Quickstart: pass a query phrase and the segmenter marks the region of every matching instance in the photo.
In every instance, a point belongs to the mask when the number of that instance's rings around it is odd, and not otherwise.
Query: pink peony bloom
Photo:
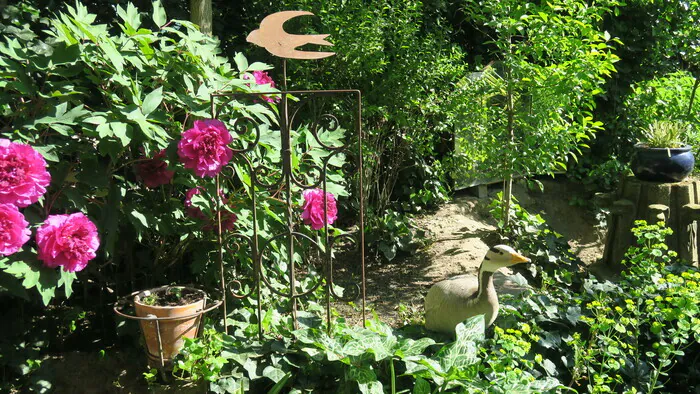
[[[254,71],[253,76],[257,85],[262,85],[269,84],[271,89],[275,89],[275,83],[271,77],[269,76],[267,72],[263,71]],[[278,96],[274,98],[263,95],[263,99],[269,102],[278,102],[282,99]],[[244,75],[244,79],[248,79],[248,75]]]
[[[303,191],[303,194],[305,201],[303,208],[303,212],[301,216],[305,224],[310,224],[313,230],[318,230],[324,227],[324,207],[324,192],[319,189],[312,189]],[[333,223],[337,218],[337,213],[336,200],[333,194],[326,192],[326,206],[328,222],[329,225]]]
[[[46,188],[50,183],[51,177],[46,169],[47,165],[43,157],[35,149],[28,145],[20,143],[14,143],[7,139],[0,139],[0,203],[12,204],[21,207],[25,207],[37,201],[46,192]]]
[[[23,245],[29,240],[30,236],[29,224],[16,206],[11,204],[0,204],[0,256],[7,256],[15,253],[20,250]]]
[[[195,195],[200,194],[203,189],[199,187],[189,189],[186,193],[186,198],[184,204],[186,208],[186,214],[190,217],[208,222],[203,227],[204,231],[218,230],[218,226],[216,224],[217,216],[216,212],[210,220],[200,208],[192,205],[191,198]],[[237,220],[237,216],[230,212],[223,210],[221,213],[222,231],[229,231],[234,229]],[[223,196],[223,192],[220,190],[220,194],[223,204],[227,204],[228,200]]]
[[[232,151],[227,145],[232,141],[232,137],[223,122],[215,119],[208,119],[194,121],[194,127],[182,133],[182,138],[178,144],[178,154],[185,167],[189,169],[193,169],[196,175],[202,177],[215,177],[221,170],[231,159],[233,155]]]
[[[43,261],[45,266],[52,268],[60,266],[67,272],[75,272],[83,270],[87,265],[89,260],[93,259],[100,244],[96,226],[81,212],[68,215],[50,215],[37,231],[38,258]]]
[[[147,187],[151,188],[155,188],[161,185],[170,183],[174,175],[174,171],[169,171],[167,168],[167,164],[164,159],[166,155],[166,150],[161,150],[160,152],[153,156],[153,158],[138,163],[136,167],[137,173]]]

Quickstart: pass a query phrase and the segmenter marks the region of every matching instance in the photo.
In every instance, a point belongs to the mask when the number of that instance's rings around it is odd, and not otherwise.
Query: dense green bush
[[[695,87],[696,79],[688,72],[680,71],[660,76],[653,79],[639,82],[633,85],[633,90],[624,100],[624,120],[618,124],[628,129],[627,134],[630,138],[629,144],[633,145],[640,136],[642,131],[655,121],[671,120],[687,122],[691,126],[690,133],[686,137],[688,143],[694,147],[696,154],[700,148],[700,103],[697,99],[693,100],[691,109],[691,100]]]
[[[566,169],[570,159],[576,160],[594,132],[601,128],[602,123],[593,119],[594,97],[601,94],[605,79],[615,71],[614,64],[618,59],[612,50],[620,42],[601,29],[602,19],[619,4],[615,1],[603,1],[590,6],[586,2],[567,0],[541,3],[514,1],[476,1],[465,4],[465,16],[487,35],[488,56],[483,60],[491,62],[479,72],[466,76],[461,82],[453,100],[457,149],[452,163],[458,178],[466,179],[505,179],[506,183],[504,210],[508,210],[511,196],[510,185],[513,177],[549,174]],[[510,216],[505,212],[506,225]]]
[[[599,135],[590,153],[593,163],[605,162],[612,154],[623,162],[628,162],[632,152],[629,142],[635,140],[638,131],[630,127],[626,120],[629,115],[625,103],[637,84],[663,77],[668,74],[684,71],[695,77],[698,84],[699,61],[700,19],[700,3],[696,1],[673,1],[631,0],[605,20],[605,28],[612,35],[620,38],[623,44],[617,51],[620,61],[617,65],[618,72],[608,82],[605,87],[607,94],[600,97],[596,111],[598,118],[604,122],[605,128]]]

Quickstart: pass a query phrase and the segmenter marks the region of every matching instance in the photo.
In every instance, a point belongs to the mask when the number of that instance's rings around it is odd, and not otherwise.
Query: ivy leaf
[[[375,372],[369,367],[363,367],[351,367],[348,372],[348,379],[354,380],[360,384],[368,384],[377,381],[377,377]]]
[[[243,367],[248,373],[249,378],[252,380],[256,379],[260,377],[257,373],[257,363],[253,359],[249,359],[244,362]]]
[[[384,394],[383,386],[381,382],[379,381],[371,381],[373,382],[366,383],[362,383],[358,384],[361,393],[364,394]]]
[[[572,306],[567,308],[566,317],[571,323],[571,324],[576,325],[582,315],[580,306]]]
[[[484,315],[479,315],[470,318],[464,322],[457,325],[456,329],[456,343],[460,343],[468,341],[483,341],[485,337],[485,326]]]
[[[544,359],[541,365],[545,371],[549,376],[554,376],[558,375],[556,368],[556,366],[552,361],[548,359]]]
[[[282,380],[286,375],[284,371],[279,368],[270,365],[266,367],[265,368],[262,373],[262,376],[266,377],[270,379],[274,382],[276,383]]]
[[[278,381],[268,392],[268,394],[279,394],[286,384],[287,380],[292,376],[290,371],[289,372],[285,374],[283,378]]]

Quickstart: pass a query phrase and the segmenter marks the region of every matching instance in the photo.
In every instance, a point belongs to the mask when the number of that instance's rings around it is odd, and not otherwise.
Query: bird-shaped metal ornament
[[[486,327],[490,326],[498,316],[499,304],[498,297],[493,282],[493,274],[501,268],[516,264],[531,261],[507,245],[498,245],[489,249],[480,266],[478,277],[458,276],[439,282],[432,286],[425,299],[425,325],[427,329],[454,335],[456,325],[469,318],[478,315],[484,315]]]
[[[296,50],[297,47],[308,44],[314,44],[328,46],[332,46],[333,44],[325,40],[330,34],[304,35],[290,34],[285,31],[283,27],[284,23],[292,18],[304,15],[315,15],[307,11],[283,11],[269,15],[262,20],[260,28],[253,31],[247,36],[247,41],[262,47],[275,56],[283,58],[298,59],[321,59],[334,55],[334,52],[317,52]]]

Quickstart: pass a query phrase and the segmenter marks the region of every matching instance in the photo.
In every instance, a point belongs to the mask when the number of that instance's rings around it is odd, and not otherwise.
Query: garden
[[[0,0],[0,371],[1,393],[700,393],[700,241],[700,177],[693,161],[700,149],[700,1],[608,0],[458,0],[282,0],[278,2],[202,0]]]

